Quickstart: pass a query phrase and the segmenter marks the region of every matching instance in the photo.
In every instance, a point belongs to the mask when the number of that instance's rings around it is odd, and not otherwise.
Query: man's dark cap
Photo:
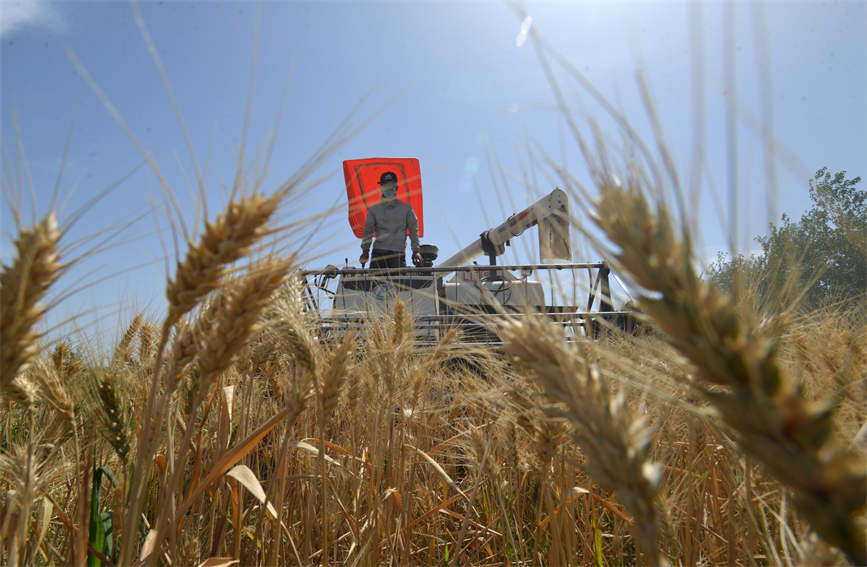
[[[378,183],[380,185],[391,182],[397,182],[397,177],[395,173],[391,171],[387,171],[382,174]]]

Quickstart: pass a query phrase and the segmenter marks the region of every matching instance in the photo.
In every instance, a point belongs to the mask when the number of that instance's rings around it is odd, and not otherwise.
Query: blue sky
[[[311,178],[332,174],[281,213],[281,223],[337,209],[318,226],[306,254],[308,267],[357,259],[359,248],[347,222],[341,164],[344,159],[379,156],[419,157],[424,187],[426,242],[437,244],[444,258],[558,182],[540,156],[544,152],[587,185],[588,172],[560,112],[531,41],[519,46],[520,15],[504,2],[261,2],[164,2],[144,2],[138,6],[162,61],[202,169],[210,217],[225,203],[235,175],[254,51],[258,47],[245,169],[251,179],[261,170],[261,156],[276,121],[287,75],[288,94],[264,188],[275,188],[292,175],[355,108],[352,124],[371,122],[335,151]],[[734,45],[726,41],[726,4],[667,2],[527,2],[535,29],[625,115],[641,135],[653,139],[634,73],[644,71],[665,136],[685,184],[690,176],[694,145],[693,94],[696,81],[704,87],[705,150],[699,207],[691,211],[702,238],[701,254],[708,259],[734,241],[740,250],[755,247],[752,239],[783,211],[796,218],[808,208],[807,180],[819,167],[848,171],[850,177],[867,174],[867,4],[859,2],[734,3]],[[65,290],[84,289],[55,306],[54,322],[82,313],[97,314],[108,329],[138,308],[160,317],[166,270],[164,248],[174,257],[171,230],[157,178],[70,61],[67,50],[76,55],[160,167],[191,230],[201,225],[194,168],[171,104],[127,2],[57,2],[0,0],[0,115],[6,161],[1,163],[5,192],[20,196],[25,224],[33,219],[28,175],[33,182],[37,214],[48,208],[73,118],[75,122],[60,191],[61,223],[113,182],[130,175],[82,216],[68,233],[68,243],[83,242],[69,257],[107,240],[108,248],[86,255],[60,282]],[[561,67],[555,72],[575,117],[595,119],[615,148],[623,137],[601,108]],[[737,180],[729,183],[726,150],[725,54],[736,60]],[[770,125],[778,145],[776,191],[767,190],[761,126],[768,100],[772,109]],[[8,263],[15,229],[8,203],[3,203],[0,259]],[[599,255],[577,240],[574,260],[597,260]],[[515,246],[509,261],[530,259],[524,246]],[[698,77],[691,58],[699,46],[704,57]],[[733,232],[729,204],[736,203],[737,224]]]

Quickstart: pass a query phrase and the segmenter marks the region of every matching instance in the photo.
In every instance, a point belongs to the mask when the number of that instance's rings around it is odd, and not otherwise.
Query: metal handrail
[[[419,316],[412,319],[416,322],[424,322],[453,321],[459,319],[470,320],[468,321],[501,318],[519,318],[539,316],[549,316],[549,314],[541,312],[539,313],[507,313],[503,314],[497,313],[460,313],[445,315],[435,315]],[[628,315],[633,314],[628,311],[613,311],[601,313],[597,312],[576,311],[576,312],[557,313],[554,318],[581,317],[598,317],[603,315],[607,316]],[[317,317],[316,320],[322,322],[334,322],[339,323],[356,321],[361,322],[369,321],[369,316],[353,315],[348,314],[344,315],[321,317]]]
[[[367,275],[422,275],[442,273],[465,272],[500,270],[514,271],[521,270],[565,270],[574,269],[601,268],[605,265],[602,261],[592,263],[541,264],[497,265],[482,265],[435,267],[413,267],[391,268],[384,269],[380,268],[345,268],[310,270],[302,270],[296,273],[302,276],[315,275],[352,276]]]

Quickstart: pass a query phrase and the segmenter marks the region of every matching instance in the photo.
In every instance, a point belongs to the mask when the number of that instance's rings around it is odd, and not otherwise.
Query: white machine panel
[[[404,303],[408,312],[415,320],[416,334],[425,338],[434,338],[436,324],[418,320],[423,317],[437,315],[438,309],[438,301],[435,278],[431,275],[365,276],[343,276],[339,282],[334,304],[334,315],[340,317],[356,317],[360,319],[367,319],[371,317],[388,317],[393,314],[395,304],[398,300]]]
[[[545,305],[543,285],[539,281],[513,278],[508,272],[504,280],[485,281],[486,274],[483,269],[480,273],[460,272],[451,281],[444,283],[444,304],[452,308],[460,308],[460,306],[475,306],[488,304],[490,296],[502,306],[507,307],[520,311],[527,309],[538,310]]]

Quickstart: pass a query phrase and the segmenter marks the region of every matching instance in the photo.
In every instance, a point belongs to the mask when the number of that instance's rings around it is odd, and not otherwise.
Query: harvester
[[[416,341],[421,345],[436,343],[449,328],[457,328],[461,342],[494,345],[501,343],[496,333],[497,319],[505,316],[520,317],[544,314],[565,327],[567,338],[598,335],[602,328],[618,327],[635,332],[635,322],[629,312],[614,310],[610,285],[611,271],[604,262],[571,263],[570,222],[567,194],[559,188],[493,227],[481,232],[479,237],[444,260],[438,262],[438,247],[430,244],[421,245],[422,265],[392,269],[365,269],[348,265],[301,272],[299,281],[307,309],[317,318],[326,336],[339,336],[351,329],[359,332],[369,320],[390,315],[397,301],[402,302],[414,320]],[[396,171],[398,178],[397,197],[413,206],[419,221],[419,237],[423,236],[423,209],[419,162],[412,158],[370,158],[344,162],[350,224],[356,236],[361,237],[367,210],[381,200],[377,180],[384,171]],[[534,264],[498,265],[497,261],[512,240],[534,226],[538,226],[540,262]],[[586,305],[577,305],[577,289],[586,290]],[[586,276],[587,285],[580,285],[577,280]],[[485,258],[488,264],[478,265],[477,260]]]

